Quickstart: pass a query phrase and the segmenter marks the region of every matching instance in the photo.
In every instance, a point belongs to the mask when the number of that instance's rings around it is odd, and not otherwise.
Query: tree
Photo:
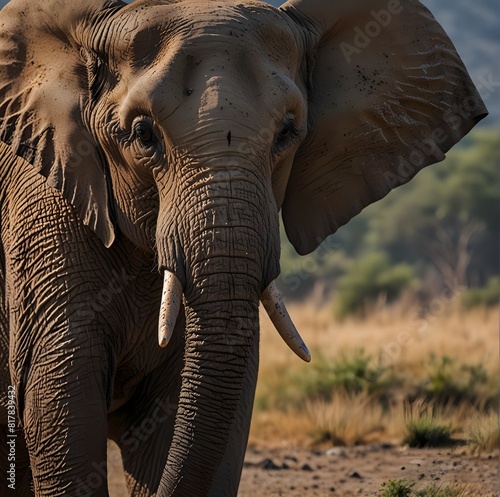
[[[370,230],[367,240],[372,247],[389,249],[392,254],[402,250],[410,254],[416,247],[431,260],[447,284],[466,285],[469,281],[471,263],[476,252],[486,246],[498,248],[497,232],[499,220],[500,191],[498,187],[497,168],[499,163],[498,140],[498,130],[483,129],[476,132],[462,145],[451,151],[444,162],[421,173],[409,184],[392,193],[387,202],[382,203],[370,212]],[[497,250],[484,250],[488,257],[489,274],[498,272]],[[484,281],[490,275],[486,274],[480,278]],[[480,262],[475,269],[480,269]]]
[[[301,298],[318,286],[318,282],[325,288],[324,295],[328,295],[332,287],[337,285],[338,279],[349,269],[348,260],[362,258],[367,252],[382,251],[389,255],[390,264],[411,263],[417,270],[417,275],[422,279],[434,266],[446,286],[456,286],[470,283],[480,287],[486,285],[490,277],[499,274],[498,256],[500,249],[498,233],[500,197],[498,178],[499,153],[498,140],[500,128],[482,128],[472,133],[449,153],[446,160],[424,170],[406,185],[396,189],[385,198],[367,208],[331,237],[311,255],[303,257],[297,255],[282,232],[282,278],[280,286],[288,297]]]

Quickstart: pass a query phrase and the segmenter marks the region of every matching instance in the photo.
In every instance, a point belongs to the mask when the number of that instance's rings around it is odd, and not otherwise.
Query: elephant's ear
[[[96,232],[106,246],[110,246],[114,239],[114,229],[110,213],[110,202],[105,162],[89,126],[91,104],[90,95],[94,86],[93,75],[97,64],[91,48],[85,45],[92,37],[101,39],[97,28],[123,3],[103,0],[81,0],[77,2],[50,0],[36,2],[29,0],[13,0],[0,11],[0,139],[10,145],[14,153],[24,158],[73,204],[84,223]]]
[[[295,156],[283,206],[283,218],[288,237],[300,254],[308,253],[369,204],[383,197],[392,189],[407,182],[423,167],[444,159],[444,154],[488,113],[452,43],[429,11],[416,0],[290,0],[281,7],[305,32],[310,41],[309,56],[309,133]]]

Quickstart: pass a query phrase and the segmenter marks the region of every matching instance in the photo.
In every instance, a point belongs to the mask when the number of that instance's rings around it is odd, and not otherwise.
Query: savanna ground
[[[464,312],[457,302],[443,297],[434,299],[425,316],[404,305],[374,309],[369,319],[349,319],[342,322],[334,321],[331,307],[315,308],[301,305],[289,306],[294,321],[312,352],[313,362],[305,365],[289,351],[262,312],[261,364],[249,444],[238,497],[312,496],[451,497],[499,497],[498,475],[498,421],[497,412],[499,363],[498,314],[497,310],[477,309]],[[113,446],[110,451],[110,496],[115,497],[126,495],[117,451]]]

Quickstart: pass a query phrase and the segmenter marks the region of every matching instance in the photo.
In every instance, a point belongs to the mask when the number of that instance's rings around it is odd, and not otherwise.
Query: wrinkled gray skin
[[[106,496],[106,441],[108,436],[120,446],[131,496],[236,496],[246,446],[258,366],[259,300],[263,291],[279,274],[278,212],[281,207],[288,236],[299,252],[307,253],[367,205],[413,177],[423,167],[439,160],[485,113],[484,106],[446,35],[425,8],[415,1],[393,2],[293,0],[279,9],[257,2],[141,0],[127,6],[118,1],[84,0],[78,2],[13,0],[0,14],[0,421],[3,425],[0,450],[6,451],[8,384],[16,387],[16,495],[28,495],[31,475],[36,496]],[[182,283],[184,301],[171,342],[163,350],[156,339],[163,270],[172,271]],[[353,39],[370,21],[375,36]],[[8,454],[0,453],[3,486]],[[391,5],[393,9],[376,21],[373,15]]]

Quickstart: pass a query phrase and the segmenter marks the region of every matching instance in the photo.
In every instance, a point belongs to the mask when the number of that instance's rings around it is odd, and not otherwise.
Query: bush
[[[451,427],[448,425],[439,424],[434,418],[426,416],[419,419],[410,420],[407,424],[406,429],[407,432],[403,442],[413,448],[434,447],[440,447],[449,445],[453,443],[451,435]]]
[[[409,482],[404,479],[399,480],[392,480],[382,483],[379,492],[379,497],[408,497],[412,496],[417,497],[465,497],[471,494],[466,490],[456,486],[443,486],[429,485],[417,491],[413,490],[415,483],[413,482]]]
[[[397,298],[403,290],[409,286],[413,279],[413,270],[409,265],[399,264],[391,267],[388,256],[384,253],[373,253],[365,256],[352,264],[344,276],[339,278],[336,309],[336,314],[339,319],[343,319],[349,315],[356,314],[362,315],[368,305],[374,303],[381,294],[390,302]]]
[[[304,372],[300,373],[293,378],[293,384],[303,392],[302,398],[330,400],[335,392],[344,392],[349,395],[356,395],[362,392],[373,393],[385,393],[387,386],[393,384],[396,380],[388,375],[386,370],[382,370],[375,365],[372,356],[366,354],[364,349],[360,348],[348,353],[341,353],[334,359],[326,359],[317,355],[314,363]]]
[[[364,390],[372,392],[377,388],[377,382],[380,377],[380,373],[378,369],[372,365],[372,357],[365,354],[364,349],[357,349],[350,354],[342,353],[334,361],[320,360],[314,365],[314,373],[306,379],[305,390],[313,397],[320,397],[326,400],[330,400],[333,391],[342,389],[349,394],[357,394]]]
[[[325,359],[319,352],[314,354],[315,358],[314,362],[309,365],[292,370],[284,369],[273,378],[269,377],[265,380],[265,388],[256,396],[256,407],[262,410],[273,408],[286,409],[295,405],[303,405],[306,400],[321,400],[330,401],[337,392],[355,395],[364,392],[377,395],[379,400],[385,396],[388,385],[392,385],[396,380],[393,376],[389,376],[388,372],[377,367],[373,360],[372,356],[366,354],[362,348],[348,353],[341,353],[334,359]]]
[[[435,400],[443,404],[453,401],[457,402],[463,398],[468,396],[466,391],[468,390],[467,386],[463,380],[463,370],[461,371],[456,367],[454,359],[444,354],[440,359],[431,354],[430,363],[431,369],[428,379],[425,384],[424,389],[426,395],[429,400]],[[473,393],[475,384],[471,385],[471,390]],[[471,378],[469,384],[474,380]]]
[[[379,497],[408,497],[412,495],[412,488],[415,484],[411,482],[407,482],[404,478],[399,480],[390,480],[387,482],[382,483],[379,492]]]
[[[309,432],[313,444],[323,444],[327,442],[335,446],[348,446],[366,444],[384,432],[385,410],[376,397],[364,391],[359,394],[350,395],[342,390],[334,392],[331,400],[316,399],[306,401],[304,405],[307,418],[311,425]]]
[[[498,413],[493,409],[488,416],[475,419],[471,425],[468,435],[468,444],[471,448],[474,454],[491,453],[498,450],[500,441],[499,434]]]
[[[488,281],[487,286],[483,288],[472,288],[466,291],[462,296],[461,302],[463,307],[468,310],[479,306],[492,307],[498,305],[500,298],[500,277],[491,277]]]
[[[478,364],[472,365],[460,363],[450,356],[444,355],[439,358],[431,354],[430,359],[430,369],[428,378],[420,386],[418,394],[423,395],[430,401],[435,401],[443,405],[450,403],[459,403],[465,401],[475,404],[479,402],[487,407],[496,401],[498,393],[498,386],[496,378],[491,378],[483,364]]]

